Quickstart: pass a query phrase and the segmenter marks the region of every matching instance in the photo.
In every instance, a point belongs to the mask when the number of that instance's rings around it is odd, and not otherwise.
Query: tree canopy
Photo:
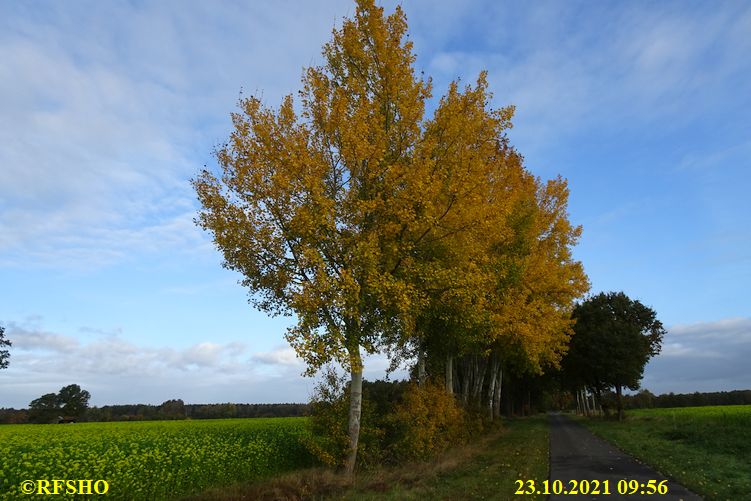
[[[80,386],[76,384],[72,384],[61,388],[57,396],[58,404],[65,416],[80,416],[86,411],[90,397],[90,393],[86,390],[82,390]]]

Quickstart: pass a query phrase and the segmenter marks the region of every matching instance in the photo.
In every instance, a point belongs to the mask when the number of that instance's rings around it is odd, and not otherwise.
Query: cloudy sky
[[[226,139],[240,93],[261,95],[269,105],[298,90],[302,68],[320,62],[320,46],[330,39],[331,28],[355,10],[350,1],[305,2],[93,1],[0,2],[0,320],[13,344],[10,368],[0,372],[0,406],[24,407],[34,398],[74,382],[91,391],[94,405],[185,399],[186,403],[306,401],[313,386],[282,337],[291,319],[269,318],[251,308],[237,275],[222,268],[219,254],[192,221],[197,204],[188,181],[205,165],[213,165],[212,148]],[[657,393],[751,388],[751,295],[751,57],[751,4],[742,1],[696,2],[445,2],[404,0],[419,70],[433,77],[436,97],[444,92],[450,79],[472,82],[481,69],[487,69],[496,107],[514,103],[517,112],[510,136],[532,172],[544,178],[563,175],[571,187],[570,215],[585,231],[574,255],[583,261],[594,291],[622,290],[654,308],[668,329],[662,354],[646,367],[644,386]],[[382,377],[385,361],[372,359],[365,376]]]

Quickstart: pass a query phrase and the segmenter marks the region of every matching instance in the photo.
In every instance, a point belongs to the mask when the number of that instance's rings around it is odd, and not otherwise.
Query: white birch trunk
[[[498,366],[498,376],[497,380],[495,393],[494,398],[494,407],[495,417],[501,417],[501,408],[502,386],[503,372],[502,367],[502,363],[503,362],[499,361]]]
[[[585,417],[587,414],[587,404],[585,398],[583,398],[583,392],[580,388],[578,391],[577,389],[577,395],[579,398],[581,402],[582,409],[582,413]]]
[[[584,404],[585,412],[585,416],[590,416],[592,411],[591,407],[590,406],[589,398],[587,394],[585,389],[582,389],[581,392]]]
[[[351,477],[353,476],[356,462],[360,428],[361,411],[362,401],[362,365],[358,346],[356,353],[350,353],[351,365],[350,399],[348,428],[349,440],[349,448],[345,463],[345,473]]]
[[[494,418],[494,402],[495,388],[497,376],[497,369],[498,363],[493,356],[492,358],[493,362],[492,362],[490,370],[490,378],[487,396],[488,409],[489,415],[489,419],[492,421]]]
[[[472,365],[469,361],[467,355],[462,358],[463,377],[461,379],[462,385],[461,390],[461,394],[462,400],[465,405],[468,403],[470,387],[470,381],[471,377]]]
[[[418,349],[418,375],[417,373],[418,383],[420,386],[424,385],[426,377],[425,358],[424,350],[420,346]]]

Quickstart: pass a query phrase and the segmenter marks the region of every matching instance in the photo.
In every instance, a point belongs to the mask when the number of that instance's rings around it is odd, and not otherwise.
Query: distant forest
[[[645,408],[659,408],[704,406],[727,405],[751,405],[751,390],[741,390],[727,391],[703,393],[697,392],[685,394],[678,394],[670,393],[657,396],[646,390],[642,390],[634,395],[628,395],[624,396],[624,407],[628,409]]]
[[[293,417],[307,415],[310,405],[303,403],[258,404],[236,404],[232,403],[212,404],[185,404],[181,399],[167,401],[159,405],[140,404],[114,405],[88,408],[83,417],[78,421],[99,422],[122,421],[161,420],[200,419],[247,418],[266,417]],[[2,408],[0,412],[0,424],[18,424],[35,422],[34,417],[27,409],[8,409]]]
[[[262,417],[294,417],[308,415],[310,407],[307,403],[255,404],[236,404],[232,403],[212,404],[184,404],[181,399],[167,401],[159,405],[137,404],[90,407],[80,421],[98,422],[155,420],[201,419],[251,418]],[[726,405],[751,405],[751,390],[740,390],[703,393],[670,394],[654,395],[646,389],[634,395],[624,395],[624,407],[628,409]],[[521,415],[554,407],[552,398],[547,398],[538,392],[532,391],[531,402],[526,401],[529,394],[509,399],[510,405],[505,406],[506,415]],[[0,424],[21,424],[34,422],[27,409],[0,408]],[[520,401],[514,409],[514,401]]]

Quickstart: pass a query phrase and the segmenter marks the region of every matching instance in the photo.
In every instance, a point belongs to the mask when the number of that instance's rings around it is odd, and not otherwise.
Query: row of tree
[[[88,408],[79,419],[94,422],[186,419],[205,419],[306,416],[312,411],[309,403],[262,404],[185,404],[178,399],[167,401],[160,405],[140,404],[115,405]],[[562,394],[556,382],[551,375],[537,376],[528,375],[519,377],[508,375],[504,380],[504,398],[502,404],[502,414],[508,416],[524,416],[541,411],[579,408],[592,410],[598,406],[597,402],[592,403],[592,394],[580,395],[577,402],[577,393],[566,392]],[[687,407],[691,406],[751,405],[751,390],[736,390],[732,391],[655,394],[644,388],[636,394],[623,395],[623,409]],[[0,408],[0,424],[23,424],[31,422],[28,409]],[[617,398],[614,391],[606,391],[601,396],[607,407],[614,404]]]
[[[172,399],[159,405],[139,404],[95,406],[73,413],[60,407],[20,409],[0,409],[0,424],[47,423],[60,421],[60,417],[73,418],[77,421],[98,422],[122,421],[159,420],[202,419],[292,417],[308,415],[310,406],[304,403],[250,404],[221,403],[215,404],[186,404],[180,399]]]
[[[634,353],[652,355],[659,349],[662,328],[647,309],[636,313],[626,296],[605,295],[604,304],[611,313],[592,313],[583,305],[574,312],[574,302],[590,287],[582,266],[570,253],[582,230],[568,222],[568,183],[560,178],[544,182],[529,173],[507,136],[514,108],[491,109],[486,73],[480,73],[475,84],[463,87],[453,81],[428,118],[424,114],[432,93],[432,81],[417,76],[405,17],[399,6],[389,17],[371,0],[358,0],[354,19],[346,19],[323,50],[324,65],[305,69],[298,105],[288,95],[277,109],[267,107],[256,96],[241,100],[240,111],[232,115],[234,129],[227,143],[216,151],[219,171],[204,170],[193,182],[201,207],[196,223],[211,233],[227,268],[240,272],[254,306],[272,314],[294,314],[296,321],[286,337],[312,373],[334,361],[349,371],[348,448],[346,472],[353,473],[357,456],[362,404],[363,353],[387,353],[395,366],[405,360],[415,360],[414,375],[419,382],[440,380],[446,393],[493,419],[501,413],[503,389],[512,381],[559,366],[571,340],[570,364],[564,361],[563,373],[571,385],[599,392],[633,386],[632,370],[614,375],[604,371],[612,361]],[[587,326],[587,318],[625,334],[619,337],[633,341],[614,352],[597,352],[599,366],[583,371],[582,362],[590,359],[587,329],[571,330],[575,321]],[[646,338],[642,327],[620,327],[621,319],[651,323]],[[58,397],[47,395],[37,404],[45,406]]]
[[[424,116],[433,83],[416,75],[405,15],[399,7],[389,17],[371,0],[359,0],[354,19],[346,19],[323,50],[324,65],[305,69],[298,106],[288,95],[278,109],[267,108],[256,96],[241,100],[229,141],[216,152],[220,172],[203,171],[193,182],[202,208],[196,222],[211,233],[227,268],[240,272],[254,306],[273,314],[294,314],[297,321],[286,337],[312,373],[332,361],[349,370],[349,452],[345,470],[352,474],[357,456],[362,400],[363,353],[387,352],[395,363],[414,356],[420,380],[441,376],[446,390],[470,405],[484,405],[489,417],[499,415],[503,369],[534,373],[559,362],[571,332],[573,300],[587,291],[588,283],[580,263],[572,259],[571,250],[581,232],[567,217],[568,187],[563,179],[542,182],[524,169],[522,156],[510,145],[505,132],[511,127],[512,107],[491,110],[486,75],[483,71],[473,87],[453,82],[428,119]]]
[[[640,408],[662,408],[704,406],[737,405],[751,405],[751,390],[741,390],[714,392],[697,392],[682,394],[676,394],[672,392],[665,394],[655,395],[648,390],[644,389],[633,395],[627,395],[623,397],[623,404],[625,409]]]
[[[135,405],[115,405],[90,408],[87,412],[87,421],[177,420],[184,419],[210,419],[288,417],[303,416],[308,413],[309,405],[304,403],[251,404],[235,403],[200,404],[186,404],[180,399],[173,399],[158,405],[139,404]]]

